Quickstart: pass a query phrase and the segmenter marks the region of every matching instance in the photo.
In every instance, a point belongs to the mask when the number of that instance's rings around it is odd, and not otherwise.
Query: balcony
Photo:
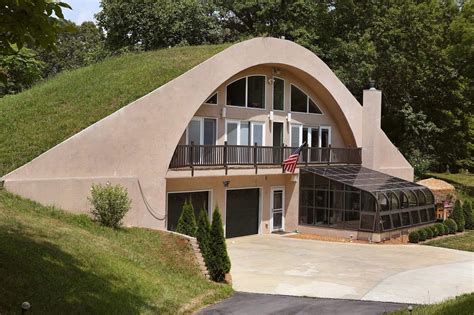
[[[252,146],[236,145],[177,145],[169,166],[170,169],[191,168],[193,176],[195,167],[224,168],[226,175],[228,167],[235,167],[246,166],[255,168],[256,175],[260,166],[276,166],[281,167],[283,161],[291,155],[297,149],[293,147],[286,147],[260,146],[256,145]],[[298,164],[299,166],[318,165],[333,165],[340,164],[361,165],[361,148],[337,148],[333,147],[319,148],[312,148],[304,147],[301,152]]]

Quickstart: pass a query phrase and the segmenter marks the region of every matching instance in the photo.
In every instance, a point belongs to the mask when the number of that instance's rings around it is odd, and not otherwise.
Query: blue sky
[[[100,0],[62,0],[69,4],[72,8],[72,10],[67,9],[63,10],[66,19],[71,20],[77,24],[80,24],[85,21],[95,21],[93,16],[100,10],[99,4]]]

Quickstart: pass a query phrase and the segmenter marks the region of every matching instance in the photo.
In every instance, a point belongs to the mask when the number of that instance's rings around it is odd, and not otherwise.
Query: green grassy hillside
[[[129,54],[109,59],[94,65],[63,73],[51,79],[47,80],[20,94],[0,98],[0,176],[5,174],[26,163],[55,145],[140,97],[168,82],[229,46],[227,45],[217,45],[213,46],[199,46],[174,48],[136,54]]]
[[[230,286],[206,281],[199,272],[191,250],[182,239],[167,233],[136,228],[115,230],[98,226],[85,215],[73,215],[20,198],[1,190],[0,192],[0,314],[19,314],[21,302],[27,301],[31,303],[31,313],[36,314],[135,314],[143,313],[166,314],[188,313],[231,294]]]

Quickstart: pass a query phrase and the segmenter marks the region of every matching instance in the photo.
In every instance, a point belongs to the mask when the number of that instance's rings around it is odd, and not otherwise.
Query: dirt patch
[[[345,243],[378,244],[397,244],[395,245],[404,244],[408,244],[408,236],[404,234],[403,238],[399,237],[388,240],[378,243],[369,242],[364,240],[352,240],[348,238],[336,237],[326,236],[322,236],[313,234],[309,234],[299,233],[301,234],[296,234],[285,236],[284,237],[294,238],[299,239],[318,240],[322,241],[339,242]]]

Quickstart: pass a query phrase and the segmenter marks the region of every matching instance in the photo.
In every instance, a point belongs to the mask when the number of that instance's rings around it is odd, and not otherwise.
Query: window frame
[[[214,106],[218,106],[219,102],[219,92],[217,91],[213,92],[215,93],[211,93],[211,95],[205,100],[203,104],[206,105]],[[216,95],[217,102],[216,104],[210,103],[205,102],[208,101],[211,97],[215,96],[213,95]]]
[[[294,147],[291,145],[292,135],[292,128],[294,127],[298,127],[299,131],[299,146],[302,144],[304,127],[305,128],[307,129],[307,138],[309,143],[305,145],[309,146],[311,142],[311,148],[324,148],[321,146],[322,134],[322,130],[324,129],[328,131],[328,145],[332,145],[332,127],[327,125],[311,126],[306,126],[302,124],[298,123],[291,123],[290,126],[289,131],[290,147]],[[317,147],[313,147],[313,141],[311,133],[312,128],[313,129],[318,129],[318,145]]]
[[[272,110],[274,111],[281,112],[285,112],[285,91],[286,83],[285,79],[281,78],[282,77],[273,76],[273,79],[278,79],[283,81],[283,110],[275,109],[275,81],[273,81],[272,88]]]
[[[293,113],[302,114],[321,115],[325,115],[321,108],[319,104],[303,89],[298,86],[298,85],[294,83],[290,83],[290,100],[289,104],[290,108],[289,107],[289,112]],[[291,87],[293,86],[299,90],[304,94],[306,95],[306,112],[293,111],[292,108],[292,94]],[[321,113],[313,113],[309,112],[309,101],[310,99],[318,108]]]
[[[227,136],[228,138],[228,133],[227,131],[228,127],[228,123],[236,123],[237,125],[237,145],[242,146],[247,146],[242,144],[240,143],[242,143],[241,138],[241,129],[242,123],[249,123],[249,141],[254,139],[253,138],[253,131],[254,125],[262,125],[262,146],[266,146],[265,145],[266,132],[265,134],[266,123],[262,121],[241,120],[235,119],[226,119],[225,122],[225,128],[224,141],[228,141]],[[248,146],[253,146],[254,144],[249,142]]]
[[[203,142],[204,140],[204,120],[207,119],[211,119],[215,121],[215,130],[216,138],[215,145],[219,144],[218,143],[218,121],[220,120],[215,117],[194,116],[190,121],[186,127],[186,145],[192,145],[189,141],[189,124],[193,121],[199,121],[200,123],[200,140]],[[200,143],[198,144],[194,144],[197,145],[203,145],[203,143]]]
[[[250,74],[252,75],[248,75],[240,77],[226,84],[225,89],[225,106],[229,107],[240,108],[250,109],[261,110],[266,111],[267,109],[267,86],[266,88],[267,82],[267,75],[263,74]],[[264,98],[263,103],[264,107],[262,108],[252,107],[248,107],[248,79],[249,77],[253,77],[255,76],[260,77],[264,77]],[[228,86],[241,79],[245,79],[245,106],[241,106],[229,104],[227,104],[227,97],[228,91],[227,93]]]

